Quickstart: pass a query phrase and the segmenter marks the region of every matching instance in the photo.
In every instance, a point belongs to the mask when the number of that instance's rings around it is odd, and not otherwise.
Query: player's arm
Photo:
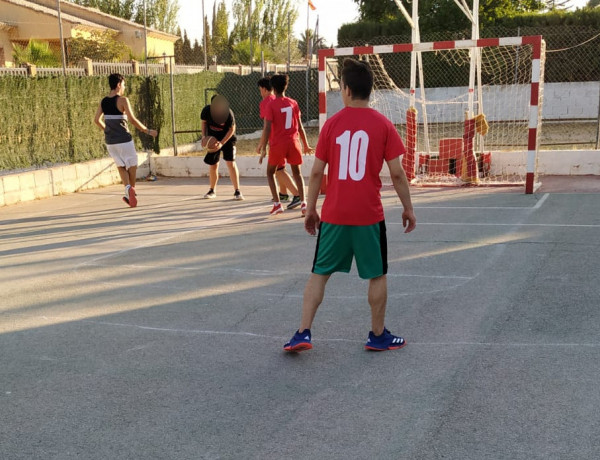
[[[236,129],[236,127],[235,122],[229,129],[224,137],[220,142],[221,145],[223,145],[227,143],[235,133]]]
[[[393,186],[404,208],[402,215],[403,226],[405,227],[405,233],[408,233],[415,229],[416,225],[416,220],[410,195],[408,180],[400,161],[400,157],[397,157],[387,162]]]
[[[314,236],[320,224],[320,219],[316,207],[324,174],[326,163],[318,158],[315,158],[313,166],[310,174],[307,198],[307,210],[305,218],[305,229],[309,234]]]
[[[103,114],[102,108],[100,104],[95,115],[94,122],[103,132],[105,129],[105,124],[102,118]]]
[[[266,145],[270,136],[271,131],[272,127],[272,122],[266,119],[264,121],[263,130],[257,151],[257,153],[260,153],[259,163],[261,165],[263,160],[266,155]]]
[[[154,137],[157,135],[157,131],[152,129],[148,128],[139,121],[135,116],[131,107],[129,100],[125,97],[119,98],[119,102],[124,101],[122,102],[124,111],[131,122],[138,130]]]
[[[311,153],[315,150],[309,146],[305,130],[302,123],[300,116],[298,116],[298,129],[301,141],[302,141],[304,148],[304,153]]]

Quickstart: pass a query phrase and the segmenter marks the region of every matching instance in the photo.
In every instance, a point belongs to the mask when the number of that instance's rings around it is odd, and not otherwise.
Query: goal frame
[[[532,45],[531,77],[529,85],[530,93],[527,151],[526,160],[525,193],[532,194],[536,190],[537,160],[539,149],[539,138],[541,126],[543,76],[543,61],[544,43],[541,35],[534,36],[506,37],[448,41],[444,41],[363,46],[322,49],[318,51],[319,77],[319,130],[321,130],[327,118],[326,60],[330,58],[356,55],[421,52],[431,52],[435,51],[507,46],[515,46]]]

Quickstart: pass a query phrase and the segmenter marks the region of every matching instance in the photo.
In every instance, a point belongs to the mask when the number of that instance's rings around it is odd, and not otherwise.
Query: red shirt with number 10
[[[405,147],[394,125],[382,114],[371,108],[356,108],[346,107],[326,121],[320,133],[315,156],[328,164],[328,179],[327,190],[321,213],[321,220],[330,224],[363,226],[377,223],[385,219],[380,193],[381,186],[380,173],[384,163],[405,154]]]

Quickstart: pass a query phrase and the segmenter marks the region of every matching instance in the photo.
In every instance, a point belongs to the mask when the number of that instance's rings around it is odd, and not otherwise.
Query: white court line
[[[543,195],[543,196],[536,204],[536,205],[532,208],[536,210],[538,209],[542,206],[549,196],[549,193],[547,193]]]
[[[549,193],[545,193],[542,197],[533,207],[527,206],[415,206],[414,209],[436,209],[459,210],[523,210],[527,211],[536,210],[540,208],[548,198]]]
[[[238,336],[247,337],[261,338],[273,340],[287,340],[289,336],[276,336],[240,331],[223,331],[173,328],[169,328],[146,326],[124,323],[118,323],[88,320],[83,320],[80,322],[91,324],[118,327],[125,327],[158,332],[206,335]],[[589,348],[600,348],[600,343],[548,343],[514,342],[499,343],[485,342],[411,342],[409,338],[407,345],[412,346],[434,347],[465,346],[514,348],[521,347],[539,348],[550,347],[572,348],[576,347]],[[339,338],[315,338],[312,342],[335,342],[364,343],[364,340],[358,340]]]
[[[449,226],[475,226],[496,227],[494,226],[503,227],[503,226],[510,227],[551,227],[582,228],[596,228],[600,227],[600,224],[541,224],[514,223],[510,224],[502,223],[487,223],[465,222],[418,222],[416,226],[423,225],[429,225],[436,226],[434,225]],[[386,222],[386,224],[393,225],[404,225],[400,222]]]

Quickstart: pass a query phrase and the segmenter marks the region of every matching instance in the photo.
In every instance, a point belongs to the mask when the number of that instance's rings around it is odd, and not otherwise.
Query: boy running
[[[283,212],[283,208],[280,202],[277,184],[275,180],[275,174],[278,167],[287,161],[291,167],[301,206],[302,215],[306,214],[306,206],[304,190],[304,182],[301,172],[302,152],[308,153],[313,151],[308,144],[305,132],[300,119],[300,110],[296,101],[285,96],[289,78],[288,75],[276,74],[271,77],[270,81],[276,97],[266,106],[265,124],[259,146],[257,150],[261,153],[260,164],[266,154],[266,145],[268,140],[270,147],[267,170],[267,176],[273,199],[274,204],[270,214],[275,215]],[[300,137],[304,146],[300,145],[299,137]]]
[[[245,200],[239,188],[239,171],[235,162],[236,154],[236,138],[235,134],[236,128],[235,118],[226,98],[221,95],[214,95],[211,99],[211,104],[204,107],[201,113],[202,127],[202,136],[213,136],[218,142],[216,146],[218,150],[206,154],[204,158],[204,162],[209,165],[209,174],[210,188],[203,198],[210,199],[216,198],[216,187],[218,179],[218,170],[221,152],[229,170],[229,174],[234,190],[234,200]]]
[[[108,152],[115,162],[120,176],[125,188],[125,195],[122,200],[131,207],[137,207],[137,200],[135,190],[137,163],[137,154],[131,134],[128,127],[128,119],[140,131],[156,138],[157,131],[144,126],[134,115],[128,98],[124,97],[125,87],[125,80],[121,74],[115,73],[108,76],[110,91],[108,96],[103,98],[97,110],[94,121],[105,133],[105,140]]]
[[[276,175],[277,181],[280,187],[279,194],[280,201],[284,202],[289,200],[288,189],[292,194],[293,198],[291,203],[286,207],[289,209],[293,209],[301,204],[297,189],[291,177],[287,172],[285,168],[285,163],[277,166]],[[266,109],[268,105],[275,97],[272,92],[272,88],[269,77],[264,77],[258,80],[258,87],[262,98],[263,98],[259,105],[260,118],[264,120],[264,124],[266,124],[265,115],[266,117]],[[259,150],[260,144],[257,148],[257,153],[261,153]],[[258,163],[262,164],[262,156]]]
[[[305,229],[313,236],[319,230],[312,273],[305,287],[300,327],[289,342],[284,345],[284,350],[294,352],[311,349],[311,326],[317,310],[323,299],[326,283],[333,272],[349,272],[354,257],[360,278],[369,280],[368,299],[371,309],[372,328],[364,348],[377,351],[398,349],[407,344],[403,338],[391,334],[384,324],[387,296],[387,245],[383,206],[380,197],[381,181],[379,176],[384,160],[388,166],[394,188],[404,208],[402,218],[406,233],[412,232],[416,225],[407,179],[399,158],[406,150],[393,124],[381,114],[368,106],[373,84],[373,75],[367,63],[346,58],[342,68],[341,93],[345,108],[329,119],[324,125],[319,137],[314,165],[310,175]],[[328,187],[320,218],[315,207],[326,165],[328,165]]]

